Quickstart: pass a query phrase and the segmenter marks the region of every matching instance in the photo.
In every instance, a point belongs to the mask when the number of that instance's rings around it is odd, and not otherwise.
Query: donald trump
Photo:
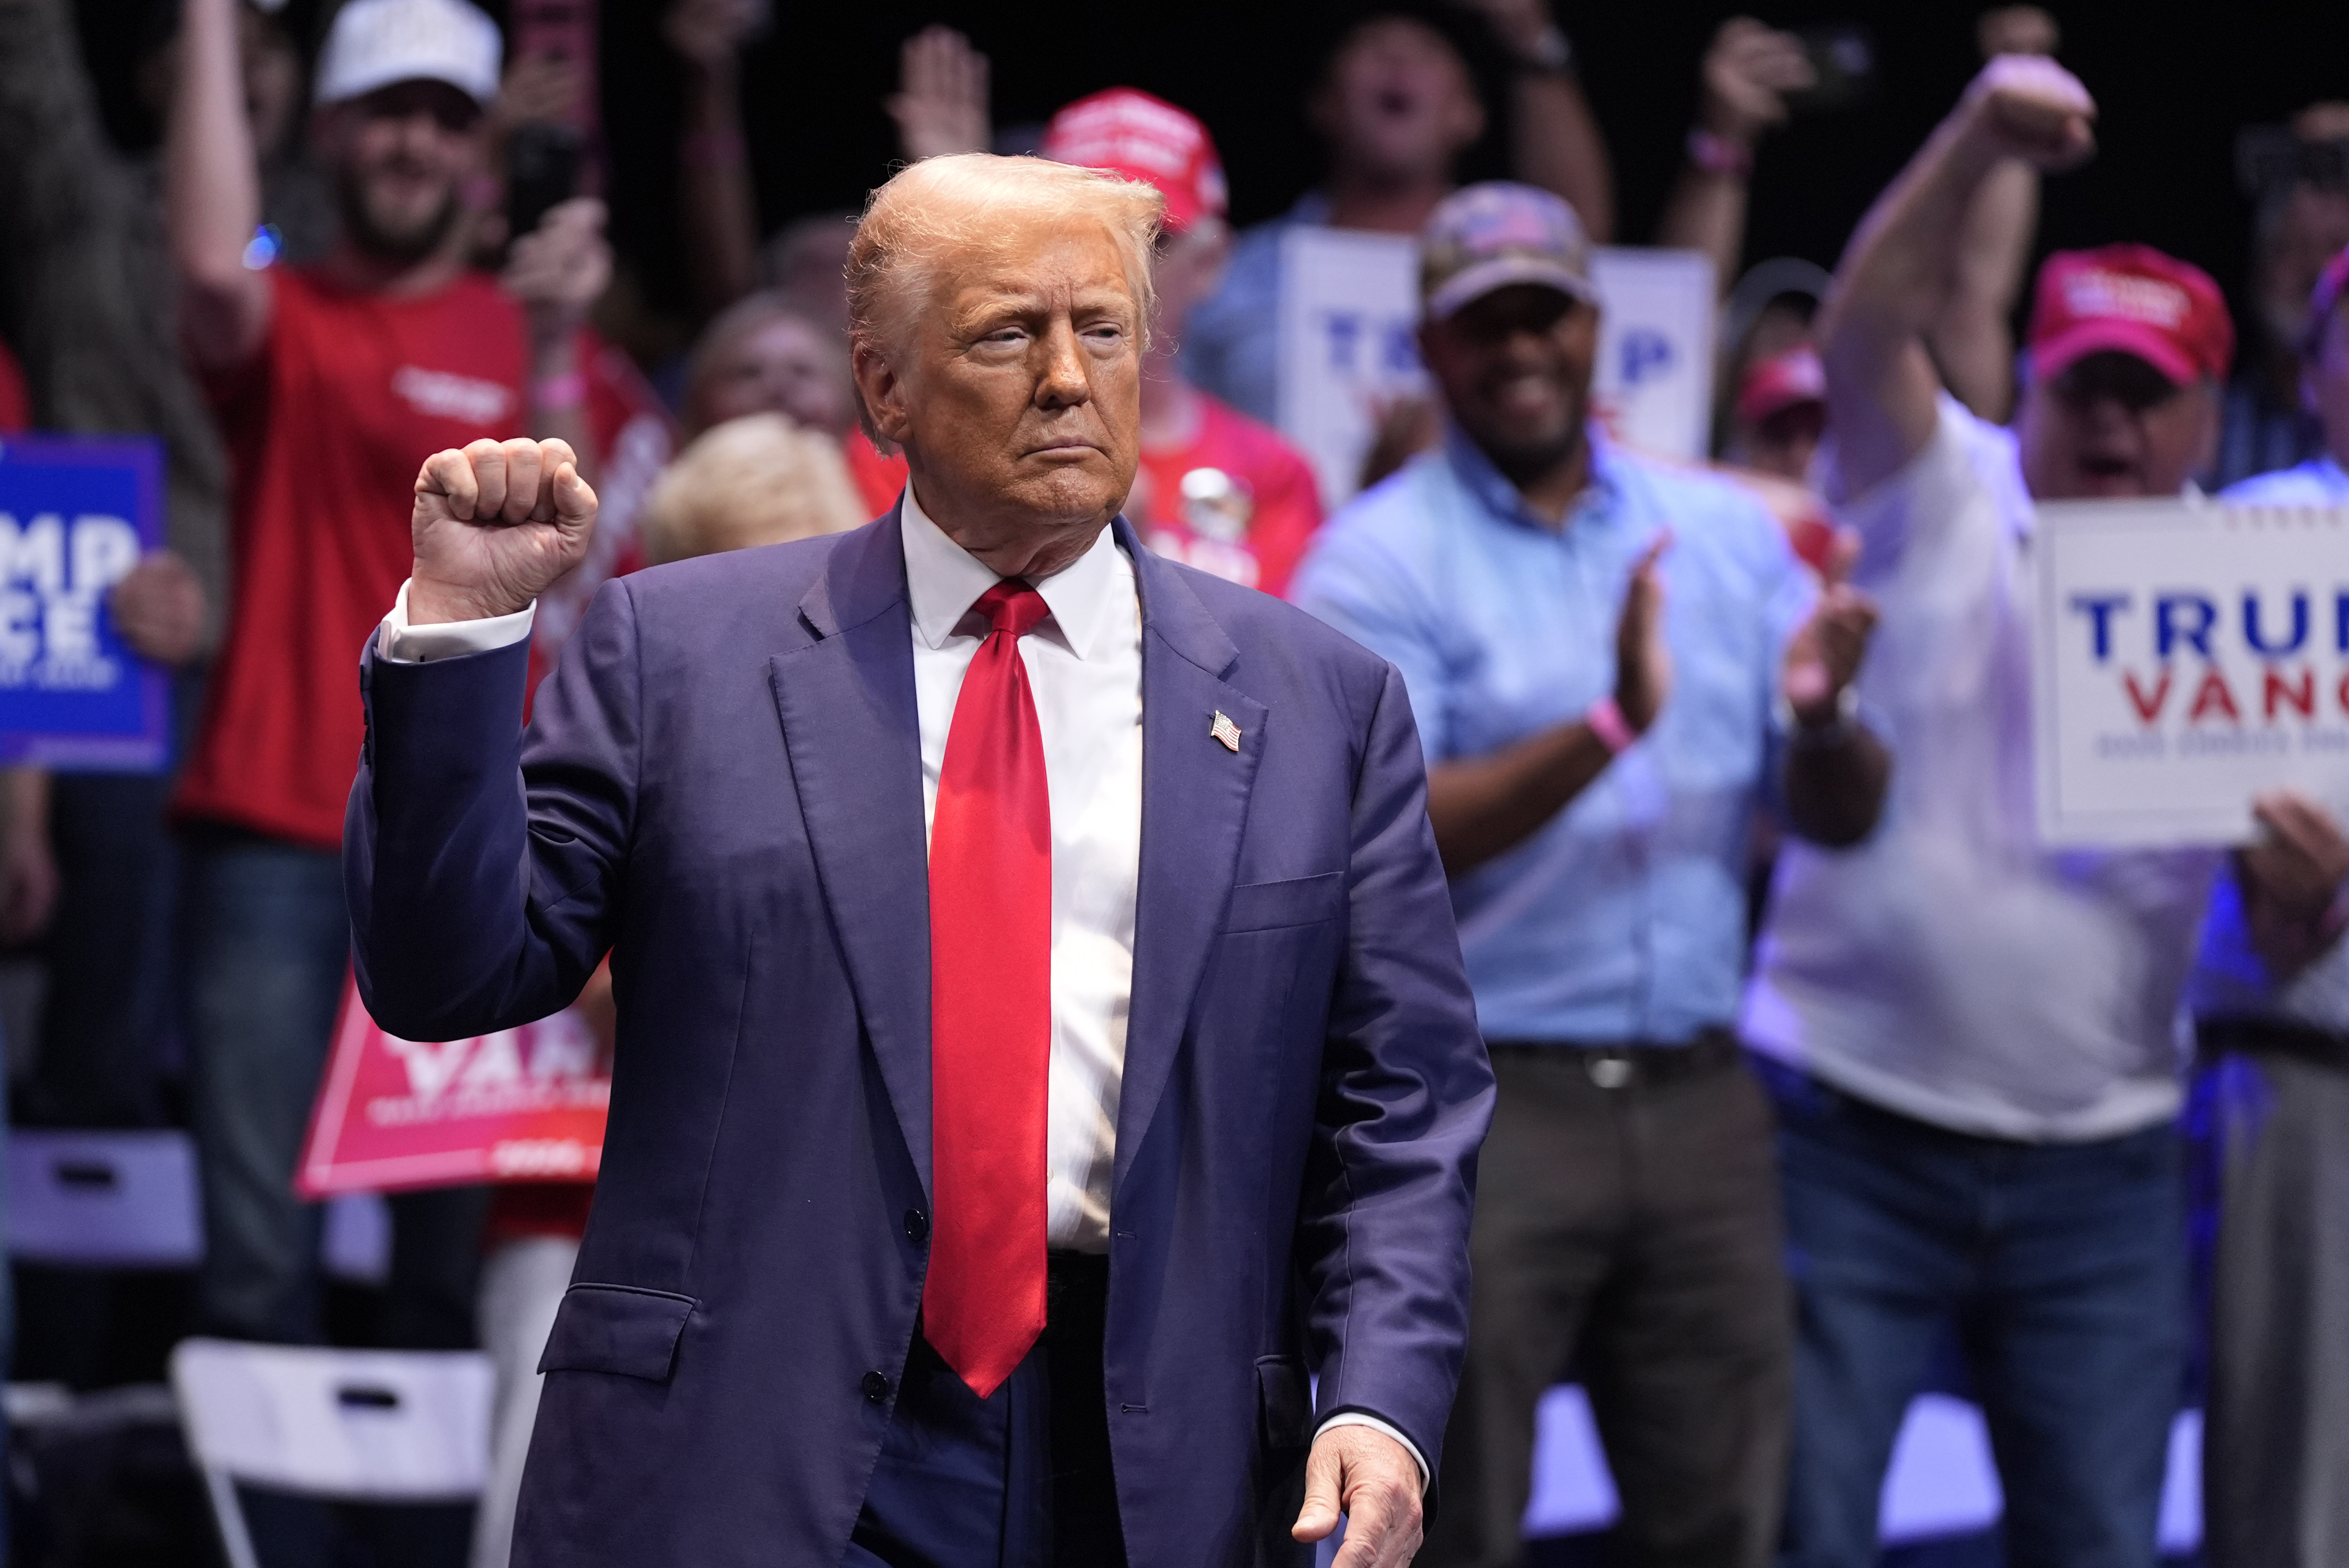
[[[856,377],[869,428],[904,448],[912,482],[893,512],[854,532],[660,567],[605,587],[520,730],[533,601],[581,555],[596,504],[561,442],[485,441],[429,459],[415,490],[413,574],[363,658],[368,735],[347,818],[347,873],[361,991],[380,1023],[408,1038],[449,1038],[515,1025],[565,1005],[609,950],[620,1017],[604,1171],[574,1278],[554,1325],[513,1545],[516,1564],[1164,1565],[1299,1563],[1347,1516],[1344,1568],[1407,1563],[1462,1357],[1474,1163],[1492,1105],[1402,682],[1385,663],[1280,603],[1150,556],[1118,511],[1134,475],[1156,192],[1092,170],[972,153],[915,163],[874,195],[849,254]]]

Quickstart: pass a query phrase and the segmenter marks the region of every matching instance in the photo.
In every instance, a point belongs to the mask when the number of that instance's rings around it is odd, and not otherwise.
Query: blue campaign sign
[[[169,762],[169,686],[166,672],[131,653],[117,634],[106,593],[161,542],[160,446],[152,439],[35,437],[0,440],[0,765],[36,764],[64,769],[159,771]]]

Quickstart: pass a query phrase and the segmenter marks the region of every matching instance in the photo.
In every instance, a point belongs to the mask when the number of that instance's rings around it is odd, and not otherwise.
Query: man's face
[[[336,172],[338,201],[348,238],[364,253],[388,262],[419,262],[441,246],[458,220],[463,182],[481,166],[482,112],[471,97],[445,82],[417,80],[393,84],[326,111],[323,128],[328,160]]]
[[[2174,496],[2209,459],[2217,435],[2217,399],[2208,384],[2179,387],[2146,361],[2126,353],[2104,352],[2088,355],[2047,381],[2033,380],[2025,387],[2016,426],[2024,475],[2033,498],[2044,500]]]
[[[2302,183],[2290,191],[2275,232],[2258,257],[2254,283],[2261,322],[2273,343],[2281,347],[2297,343],[2311,294],[2324,264],[2349,242],[2349,191]]]
[[[1572,454],[1583,438],[1590,378],[1598,346],[1599,313],[1595,307],[1542,284],[1520,284],[1505,286],[1471,302],[1447,319],[1422,326],[1422,355],[1456,424],[1509,478],[1521,483],[1542,473]]]
[[[1806,483],[1810,465],[1824,435],[1826,410],[1821,402],[1803,402],[1777,411],[1742,429],[1740,443],[1748,467],[1797,483]]]
[[[1350,35],[1331,61],[1326,79],[1310,106],[1310,118],[1340,164],[1385,181],[1450,179],[1454,159],[1482,134],[1485,118],[1464,62],[1447,41],[1423,24],[1402,18],[1387,18],[1367,23]]]
[[[1027,539],[1039,545],[1092,537],[1123,502],[1134,478],[1138,450],[1143,310],[1118,245],[1102,226],[1032,219],[1014,221],[991,241],[942,257],[923,305],[888,353],[865,348],[857,355],[857,378],[881,432],[904,447],[924,505],[965,547],[983,554]]]
[[[714,352],[691,394],[693,421],[701,428],[762,412],[778,412],[802,427],[833,434],[843,433],[854,420],[843,356],[836,341],[827,341],[809,321],[780,315],[754,326]]]

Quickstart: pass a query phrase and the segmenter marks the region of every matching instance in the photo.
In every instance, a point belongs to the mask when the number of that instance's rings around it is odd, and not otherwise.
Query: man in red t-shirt
[[[318,61],[315,152],[336,183],[342,232],[315,269],[275,268],[255,238],[260,187],[238,79],[234,0],[187,0],[167,146],[167,218],[187,348],[213,396],[232,457],[231,606],[204,711],[172,808],[188,841],[189,1023],[207,1235],[198,1307],[205,1329],[239,1337],[299,1341],[317,1336],[316,1212],[295,1200],[290,1181],[348,962],[337,847],[363,728],[356,671],[361,646],[407,576],[412,553],[406,502],[419,454],[487,437],[560,438],[593,464],[579,324],[609,273],[600,203],[566,201],[517,244],[502,282],[470,270],[462,186],[480,169],[502,51],[494,23],[463,0],[350,0],[336,15]],[[469,1336],[479,1197],[461,1193],[395,1202],[396,1251],[408,1275],[442,1276],[417,1295],[431,1320],[392,1330],[416,1342]]]
[[[1186,316],[1218,284],[1230,248],[1226,183],[1216,150],[1204,124],[1179,108],[1132,88],[1112,88],[1069,104],[1052,119],[1039,151],[1046,158],[1116,173],[1156,187],[1165,200],[1165,228],[1156,268],[1156,309],[1143,383],[1140,465],[1123,511],[1154,552],[1240,583],[1279,595],[1322,516],[1316,483],[1307,460],[1278,433],[1194,387],[1182,374],[1178,350]]]

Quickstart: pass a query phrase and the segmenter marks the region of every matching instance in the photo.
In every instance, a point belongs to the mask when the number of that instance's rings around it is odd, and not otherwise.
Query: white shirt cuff
[[[1402,1445],[1412,1457],[1421,1474],[1423,1494],[1426,1491],[1432,1480],[1432,1476],[1424,1458],[1413,1441],[1392,1425],[1378,1418],[1361,1411],[1347,1410],[1337,1413],[1323,1421],[1316,1432],[1316,1438],[1333,1428],[1350,1425],[1367,1427],[1387,1436]]]
[[[526,640],[531,634],[534,620],[535,603],[512,614],[411,627],[408,618],[409,583],[403,582],[391,611],[382,621],[377,646],[378,655],[388,663],[423,663],[496,649]]]

